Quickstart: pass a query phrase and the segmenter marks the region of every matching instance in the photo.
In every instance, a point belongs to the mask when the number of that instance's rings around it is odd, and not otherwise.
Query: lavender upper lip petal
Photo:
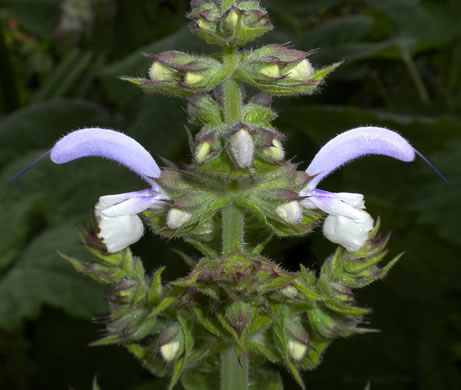
[[[407,162],[413,161],[415,157],[415,149],[402,137],[398,133],[384,128],[370,126],[368,127],[359,127],[342,133],[332,139],[323,146],[316,155],[306,170],[307,174],[313,178],[308,185],[309,190],[315,188],[319,182],[333,171],[348,162],[362,156],[371,154],[384,155]]]
[[[127,167],[139,175],[146,181],[151,184],[154,178],[160,177],[160,169],[148,151],[140,144],[130,137],[124,134],[110,129],[92,128],[88,128],[71,132],[59,140],[51,150],[50,157],[53,162],[57,164],[62,164],[83,157],[96,156],[114,160]]]

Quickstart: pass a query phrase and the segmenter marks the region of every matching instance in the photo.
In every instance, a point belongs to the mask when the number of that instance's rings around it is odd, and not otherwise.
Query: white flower
[[[156,186],[156,190],[150,189],[127,193],[102,196],[96,205],[94,210],[99,229],[98,237],[102,240],[110,254],[119,251],[138,241],[142,236],[144,232],[144,228],[141,220],[136,214],[148,209],[154,209],[163,208],[165,204],[164,200],[168,199],[168,195],[166,195],[160,187]]]
[[[341,245],[349,251],[358,251],[368,239],[369,232],[373,229],[374,222],[371,216],[363,210],[361,210],[362,217],[357,219],[353,219],[339,215],[330,215],[324,220],[323,231],[324,235],[331,241]]]
[[[57,164],[62,164],[79,158],[92,156],[101,157],[116,161],[132,170],[151,186],[144,190],[101,197],[95,207],[95,215],[99,229],[98,237],[103,241],[110,253],[122,250],[142,237],[144,230],[142,223],[137,214],[149,209],[158,209],[166,206],[165,200],[171,199],[166,192],[156,183],[155,179],[160,177],[160,169],[148,151],[136,141],[122,133],[107,129],[89,128],[71,132],[58,141],[50,151],[50,159]]]
[[[373,218],[365,211],[364,198],[362,194],[352,193],[334,193],[322,190],[316,188],[321,180],[340,166],[356,158],[369,154],[384,155],[408,162],[413,160],[415,156],[415,150],[407,141],[398,134],[390,130],[377,127],[360,127],[345,132],[335,137],[320,149],[306,170],[306,172],[312,179],[298,194],[305,198],[299,202],[302,206],[309,209],[320,209],[329,214],[324,223],[324,234],[330,240],[343,246],[349,251],[358,251],[368,239],[368,235],[373,227]]]

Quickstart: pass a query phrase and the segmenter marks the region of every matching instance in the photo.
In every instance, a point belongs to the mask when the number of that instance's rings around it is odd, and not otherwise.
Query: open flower
[[[405,139],[395,132],[384,128],[370,126],[356,128],[340,134],[331,140],[320,149],[306,170],[306,173],[313,178],[298,194],[304,198],[301,202],[302,206],[309,209],[320,209],[329,214],[324,223],[324,234],[330,241],[340,244],[350,251],[358,251],[368,239],[368,234],[373,227],[373,221],[370,215],[365,211],[364,198],[362,194],[352,193],[334,193],[321,190],[316,188],[320,181],[333,171],[349,161],[368,154],[384,155],[407,162],[413,161],[417,152]]]
[[[139,240],[145,231],[143,225],[137,214],[147,209],[156,209],[164,207],[169,197],[158,185],[154,180],[160,176],[160,170],[154,159],[146,149],[132,138],[122,133],[108,129],[94,128],[89,128],[71,132],[59,140],[50,151],[50,159],[57,164],[62,164],[83,157],[96,156],[116,161],[134,171],[149,184],[150,188],[139,191],[105,196],[100,197],[95,207],[95,216],[98,223],[99,231],[98,236],[103,242],[111,253],[119,251]]]

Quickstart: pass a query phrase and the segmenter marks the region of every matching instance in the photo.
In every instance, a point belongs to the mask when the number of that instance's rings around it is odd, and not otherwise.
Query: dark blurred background
[[[89,389],[96,374],[102,389],[164,389],[168,381],[151,377],[125,350],[115,347],[88,347],[88,343],[98,338],[101,327],[90,320],[106,312],[105,289],[78,274],[56,254],[56,250],[85,259],[89,257],[80,247],[76,225],[90,221],[91,210],[100,195],[143,189],[146,185],[125,169],[101,159],[86,159],[57,167],[47,159],[19,179],[7,184],[7,180],[52,146],[57,139],[73,129],[91,126],[117,128],[134,137],[155,155],[182,162],[189,161],[183,100],[148,95],[116,78],[124,75],[145,76],[150,62],[140,54],[175,49],[202,53],[216,51],[189,33],[184,16],[190,7],[187,0],[4,0],[0,4],[0,233],[0,388],[7,390],[50,389]],[[322,182],[322,189],[365,193],[370,214],[382,217],[382,231],[392,230],[390,256],[407,251],[386,279],[358,292],[360,304],[374,308],[370,323],[383,332],[334,341],[319,369],[304,374],[308,389],[362,389],[369,379],[372,390],[389,389],[461,389],[461,136],[461,2],[457,0],[269,0],[262,3],[268,8],[275,30],[254,44],[291,42],[299,50],[321,49],[311,60],[318,68],[346,58],[345,64],[333,73],[315,96],[274,99],[274,108],[280,113],[275,125],[288,136],[287,153],[305,168],[319,146],[338,133],[356,126],[374,124],[397,130],[438,167],[449,180],[445,184],[420,158],[409,164],[378,156],[357,160]],[[300,262],[317,269],[334,248],[319,232],[307,238],[275,240],[265,253],[292,271]],[[147,236],[133,248],[151,270],[166,264],[165,279],[170,280],[186,275],[187,268],[171,248],[194,252],[178,240],[167,242]],[[289,375],[285,375],[285,389],[297,389]]]

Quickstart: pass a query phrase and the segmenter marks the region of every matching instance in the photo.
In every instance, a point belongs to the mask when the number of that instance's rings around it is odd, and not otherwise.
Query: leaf
[[[176,361],[174,365],[173,374],[170,383],[168,387],[168,390],[172,390],[175,386],[180,378],[181,375],[184,367],[185,359],[186,358],[182,357]]]
[[[15,1],[6,2],[6,5],[1,5],[11,12],[20,24],[22,24],[27,31],[37,34],[43,37],[50,38],[56,29],[60,15],[60,6],[61,0],[35,0],[31,2],[28,0],[13,0]]]
[[[161,268],[157,269],[151,279],[151,284],[148,291],[147,297],[147,301],[150,303],[157,303],[161,297],[163,289],[162,285],[161,276],[163,272],[165,269],[165,267],[159,267]]]
[[[105,304],[102,298],[105,290],[93,282],[77,274],[66,262],[59,258],[55,251],[58,248],[69,253],[76,253],[82,257],[84,252],[79,246],[77,233],[74,225],[58,225],[41,234],[24,250],[16,263],[0,278],[0,293],[2,297],[0,301],[0,328],[11,330],[18,326],[23,320],[35,318],[39,313],[42,305],[47,304],[60,308],[70,315],[88,319],[105,312]]]
[[[81,100],[71,99],[60,99],[47,102],[39,103],[24,108],[4,118],[0,122],[0,167],[18,156],[18,150],[22,156],[25,152],[35,149],[49,149],[60,138],[71,130],[85,127],[89,125],[104,127],[110,126],[112,122],[108,113],[98,105]]]
[[[0,235],[0,275],[2,274],[3,270],[15,260],[22,248],[26,244],[27,236],[33,228],[33,219],[34,207],[36,200],[36,196],[31,196],[30,198],[20,202],[9,200],[4,200],[0,205],[0,226],[8,226],[8,234],[4,234]],[[40,219],[35,218],[35,222]]]
[[[422,196],[417,193],[413,194],[414,203],[419,213],[419,222],[431,224],[435,226],[440,236],[456,244],[461,245],[461,237],[459,229],[461,218],[461,209],[459,206],[461,195],[461,166],[459,163],[459,157],[461,154],[461,139],[448,144],[437,152],[430,156],[431,162],[448,178],[448,184],[428,170],[419,169],[423,179],[421,188]]]
[[[101,390],[101,389],[98,383],[97,377],[96,374],[93,380],[92,386],[92,390]]]
[[[211,333],[217,336],[222,338],[224,337],[221,331],[218,326],[218,324],[216,324],[210,319],[212,315],[208,312],[205,313],[203,308],[199,306],[194,306],[194,311],[201,325]]]
[[[185,390],[214,390],[219,388],[219,375],[211,375],[207,373],[202,373],[197,370],[188,370],[182,377],[182,384]]]
[[[52,74],[41,87],[32,97],[31,101],[34,102],[60,97],[64,95],[76,80],[80,76],[88,66],[92,58],[92,54],[89,52],[83,52],[75,47],[73,50],[69,51],[59,64],[57,66]]]
[[[300,290],[302,294],[306,297],[310,299],[318,300],[322,300],[325,298],[314,291],[310,289],[302,284],[296,281],[295,280],[292,284],[298,289]]]
[[[157,306],[147,317],[148,318],[156,316],[159,313],[167,308],[179,298],[183,292],[183,288],[179,287],[175,287],[166,298],[163,299]]]
[[[283,390],[283,383],[279,373],[272,371],[260,369],[250,369],[249,377],[249,383],[248,390],[262,390],[260,389],[269,390]]]

